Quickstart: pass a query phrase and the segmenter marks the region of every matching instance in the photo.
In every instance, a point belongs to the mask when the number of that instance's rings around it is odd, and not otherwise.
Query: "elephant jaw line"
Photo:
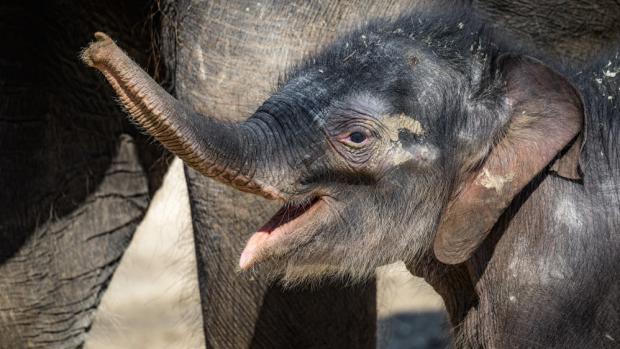
[[[239,262],[239,266],[241,270],[247,270],[259,262],[262,256],[262,252],[269,247],[274,245],[284,237],[294,232],[306,224],[311,220],[325,203],[319,196],[307,203],[300,205],[284,205],[269,221],[250,237],[241,255]]]

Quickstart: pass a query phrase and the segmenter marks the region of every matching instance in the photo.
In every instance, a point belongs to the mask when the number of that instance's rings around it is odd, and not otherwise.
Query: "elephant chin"
[[[239,262],[239,267],[243,270],[247,270],[267,257],[266,250],[281,242],[284,238],[293,234],[306,227],[326,213],[326,201],[320,197],[316,197],[302,204],[287,204],[280,209],[269,221],[254,233],[248,241],[241,255]]]

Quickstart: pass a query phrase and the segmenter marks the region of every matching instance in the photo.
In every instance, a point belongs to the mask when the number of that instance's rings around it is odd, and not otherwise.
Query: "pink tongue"
[[[291,222],[296,219],[308,210],[316,201],[299,207],[284,207],[279,211],[262,227],[255,233],[251,237],[247,243],[241,255],[239,262],[239,266],[242,270],[246,270],[253,266],[257,261],[258,256],[261,250],[264,249],[269,242],[269,240],[274,240],[287,232],[277,229]]]
[[[293,218],[290,215],[286,216],[289,211],[289,208],[282,208],[262,227],[250,237],[241,255],[239,262],[239,266],[243,271],[248,269],[257,262],[257,258],[260,250],[265,247],[273,232],[279,225],[285,224],[287,219],[282,217],[286,217],[290,220]]]
[[[265,245],[270,237],[271,233],[278,227],[278,223],[282,221],[282,217],[286,211],[285,209],[281,209],[268,222],[250,237],[242,253],[239,261],[239,265],[242,270],[246,270],[256,263],[257,256],[259,252]]]
[[[270,236],[269,232],[263,231],[258,231],[251,236],[244,249],[241,255],[239,262],[239,266],[242,270],[246,270],[250,268],[256,261],[257,255],[260,250]]]

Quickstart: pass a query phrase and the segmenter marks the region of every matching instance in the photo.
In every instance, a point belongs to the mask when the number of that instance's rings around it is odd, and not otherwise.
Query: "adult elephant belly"
[[[507,28],[521,37],[531,40],[536,46],[545,50],[552,54],[563,56],[574,62],[586,62],[597,56],[602,51],[607,50],[620,40],[620,4],[614,0],[575,0],[571,1],[557,0],[536,1],[532,0],[469,0],[473,5],[499,25]]]
[[[195,235],[206,341],[208,348],[371,348],[375,346],[376,309],[374,280],[368,284],[345,287],[338,282],[315,287],[284,289],[259,277],[239,274],[236,269],[241,251],[250,235],[274,214],[278,207],[270,202],[252,195],[235,191],[186,168]],[[229,120],[244,120],[268,97],[280,74],[306,54],[329,42],[350,27],[360,25],[371,18],[399,14],[416,1],[350,1],[346,2],[322,1],[236,1],[180,1],[167,8],[169,23],[164,22],[164,56],[173,71],[177,97],[193,105],[197,110]]]

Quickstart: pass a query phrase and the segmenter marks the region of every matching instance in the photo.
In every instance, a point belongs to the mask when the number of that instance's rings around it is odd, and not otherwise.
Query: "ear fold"
[[[577,137],[563,153],[553,164],[550,170],[558,176],[568,179],[578,181],[582,180],[582,175],[579,162],[583,141],[583,131]]]
[[[434,251],[437,258],[446,264],[458,264],[468,259],[484,240],[501,215],[520,191],[540,172],[545,168],[570,144],[575,141],[582,128],[583,120],[582,104],[578,93],[565,78],[540,62],[531,58],[508,55],[499,58],[498,64],[505,84],[505,97],[509,107],[510,118],[501,137],[495,144],[480,168],[471,173],[461,185],[458,192],[448,205],[443,214],[434,243]],[[566,152],[569,157],[561,159],[561,170],[565,173],[576,173],[580,143],[576,150]]]

